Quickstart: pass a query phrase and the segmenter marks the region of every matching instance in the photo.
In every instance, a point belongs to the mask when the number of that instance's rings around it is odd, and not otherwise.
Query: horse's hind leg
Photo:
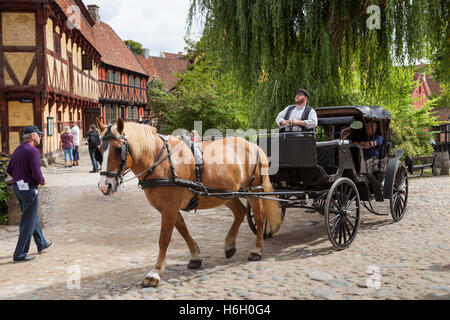
[[[262,252],[264,247],[264,209],[262,203],[262,199],[255,199],[249,198],[249,202],[252,209],[256,225],[257,233],[256,245],[252,250],[247,260],[253,261],[257,261],[261,260],[262,256]]]
[[[178,231],[180,234],[184,239],[191,253],[191,259],[188,265],[189,270],[190,269],[196,269],[200,268],[202,261],[199,255],[200,253],[200,249],[196,242],[195,241],[190,235],[184,220],[180,212],[178,216],[175,226]]]
[[[142,283],[142,287],[156,287],[160,280],[160,276],[164,270],[165,265],[165,261],[167,249],[170,243],[173,230],[179,215],[178,210],[174,210],[172,211],[167,211],[161,212],[162,218],[161,229],[159,241],[159,252],[157,261],[153,270],[147,274]]]
[[[226,258],[231,258],[236,251],[236,240],[239,228],[243,221],[248,210],[244,206],[239,199],[234,199],[225,204],[234,214],[234,220],[232,225],[226,237],[225,242],[225,252]]]

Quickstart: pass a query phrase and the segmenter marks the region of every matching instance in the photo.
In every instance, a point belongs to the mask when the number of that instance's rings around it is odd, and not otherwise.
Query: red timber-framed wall
[[[104,124],[115,123],[119,117],[126,121],[139,122],[143,120],[145,110],[147,103],[147,96],[146,92],[148,76],[113,66],[102,63],[99,69],[99,80],[100,96],[99,103],[102,114],[102,121]]]

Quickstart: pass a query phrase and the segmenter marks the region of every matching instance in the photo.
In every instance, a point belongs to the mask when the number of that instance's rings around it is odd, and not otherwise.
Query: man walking
[[[45,185],[45,181],[40,166],[40,151],[35,147],[40,144],[42,132],[35,126],[28,126],[23,129],[23,143],[17,147],[12,155],[7,168],[7,173],[12,177],[13,183],[13,191],[20,204],[22,215],[18,242],[13,257],[14,262],[21,262],[33,260],[36,256],[28,256],[28,254],[32,235],[37,246],[38,252],[41,253],[53,244],[53,241],[46,241],[42,232],[38,216],[39,194],[38,185]]]

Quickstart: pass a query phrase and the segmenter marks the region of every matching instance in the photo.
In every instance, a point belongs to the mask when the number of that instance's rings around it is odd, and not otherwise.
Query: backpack
[[[303,121],[308,119],[310,113],[313,108],[306,106],[304,111],[300,120],[302,120]],[[296,105],[290,105],[288,110],[287,111],[285,117],[284,115],[284,120],[289,120],[289,118]],[[303,128],[303,131],[310,132],[314,131],[314,128],[310,129]],[[280,130],[280,132],[284,132],[286,131],[284,127],[283,129]]]

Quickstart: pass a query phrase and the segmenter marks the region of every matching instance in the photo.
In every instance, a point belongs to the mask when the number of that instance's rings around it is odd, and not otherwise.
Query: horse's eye
[[[120,153],[121,152],[121,148],[120,147],[116,147],[115,149],[115,153],[116,152]]]

